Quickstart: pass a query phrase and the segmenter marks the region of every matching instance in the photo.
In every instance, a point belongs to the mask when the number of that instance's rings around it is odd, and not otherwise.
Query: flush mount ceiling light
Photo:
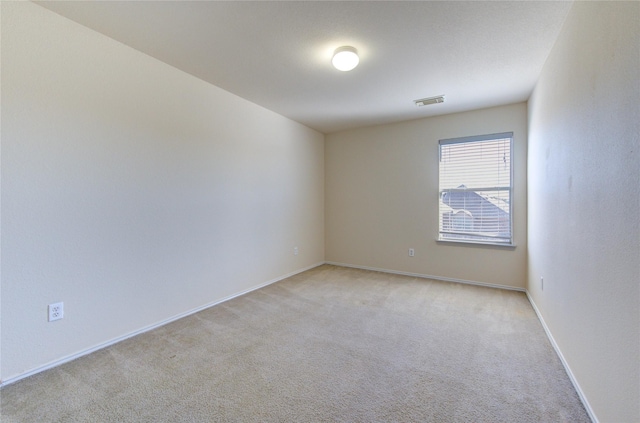
[[[418,106],[424,106],[433,104],[442,103],[444,102],[444,95],[440,95],[440,96],[431,97],[417,100],[414,100],[414,103]]]
[[[343,46],[335,50],[332,60],[332,63],[335,68],[341,71],[349,71],[353,69],[359,64],[359,59],[356,48],[349,46]]]

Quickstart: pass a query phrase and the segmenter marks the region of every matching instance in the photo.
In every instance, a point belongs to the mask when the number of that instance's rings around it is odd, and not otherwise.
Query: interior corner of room
[[[640,420],[640,119],[640,2],[582,2],[571,3],[530,91],[517,100],[429,115],[420,110],[454,104],[455,96],[446,94],[441,103],[417,108],[412,99],[441,93],[438,87],[409,99],[412,119],[378,122],[371,116],[356,116],[351,127],[340,117],[316,112],[316,128],[301,115],[293,117],[204,80],[204,74],[189,73],[91,28],[91,16],[65,12],[66,5],[25,2],[1,2],[1,147],[2,191],[1,195],[0,380],[5,385],[235,297],[326,263],[525,292],[593,422],[631,422]],[[438,242],[438,140],[506,132],[513,132],[512,222],[514,247]],[[376,57],[372,48],[359,48],[360,62],[353,71],[341,73],[340,90],[363,89],[356,77]],[[278,19],[263,3],[265,17]],[[278,39],[264,46],[266,56]],[[242,65],[254,63],[238,53]],[[317,65],[310,53],[305,66]],[[264,70],[277,73],[283,63]],[[459,49],[465,42],[452,36]],[[434,7],[456,7],[445,2]]]

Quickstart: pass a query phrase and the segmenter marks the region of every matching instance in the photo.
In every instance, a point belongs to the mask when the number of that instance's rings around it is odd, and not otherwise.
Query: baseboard
[[[528,291],[526,291],[526,295],[536,314],[550,342],[558,356],[568,376],[587,412],[593,423],[599,423],[599,422],[585,395],[580,386],[563,354],[555,340],[543,317]]]
[[[485,283],[483,282],[459,279],[446,277],[400,271],[387,269],[364,266],[328,261],[327,264],[343,267],[346,267],[387,273],[401,275],[416,277],[441,281],[458,283],[481,286],[493,288],[517,291],[521,292],[525,292],[527,291],[523,288],[514,287],[506,285]]]
[[[323,261],[278,277],[250,288],[182,313],[132,332],[97,345],[46,364],[31,370],[9,378],[0,382],[0,388],[41,372],[45,371],[87,355],[133,337],[152,330],[219,304],[241,296],[295,275],[325,264]]]

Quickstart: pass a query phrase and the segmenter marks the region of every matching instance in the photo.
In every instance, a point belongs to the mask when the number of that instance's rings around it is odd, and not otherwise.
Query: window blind
[[[443,140],[439,140],[439,239],[469,242],[507,244],[512,244],[512,175],[511,156],[513,132]]]

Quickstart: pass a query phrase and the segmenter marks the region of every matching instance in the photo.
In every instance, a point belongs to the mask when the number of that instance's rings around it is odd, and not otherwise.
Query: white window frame
[[[438,191],[439,195],[438,206],[438,242],[447,242],[473,244],[482,244],[500,246],[515,247],[514,240],[513,213],[514,209],[513,204],[513,182],[514,166],[513,157],[514,153],[513,144],[513,132],[501,133],[473,136],[439,140],[438,147],[438,155],[439,159],[438,166],[439,177],[438,178]],[[507,190],[509,197],[508,203],[509,227],[509,232],[508,237],[502,237],[497,234],[492,236],[471,231],[466,234],[460,231],[455,232],[450,230],[447,232],[443,226],[444,222],[443,213],[443,193],[458,192],[458,189],[443,189],[440,181],[442,170],[442,152],[443,146],[454,144],[501,140],[509,139],[509,187],[469,187],[459,190],[469,192]],[[463,210],[452,210],[453,213]]]

